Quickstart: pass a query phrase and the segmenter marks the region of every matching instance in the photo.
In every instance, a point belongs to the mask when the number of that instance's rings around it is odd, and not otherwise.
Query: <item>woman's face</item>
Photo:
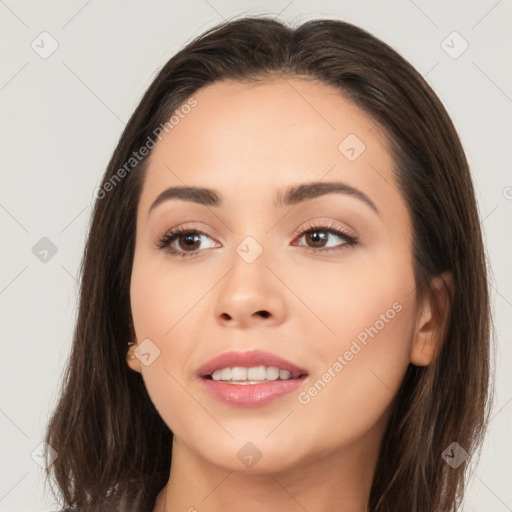
[[[142,343],[130,368],[141,372],[150,397],[174,436],[191,452],[217,466],[236,471],[274,471],[340,452],[374,450],[380,441],[390,405],[409,363],[426,364],[417,343],[420,317],[413,271],[411,222],[393,173],[393,162],[377,125],[350,101],[329,85],[295,78],[251,85],[220,81],[197,92],[193,107],[184,109],[152,151],[138,207],[135,251],[131,283],[131,305],[137,343]],[[294,382],[276,380],[271,384],[236,384],[205,379],[197,373],[210,359],[228,352],[249,352],[257,349],[274,354],[308,373]],[[170,187],[197,187],[211,190],[219,200],[200,203],[204,192],[181,199],[170,193],[159,196]],[[271,359],[250,361],[238,367],[273,366]],[[266,371],[253,379],[276,378],[275,370]],[[184,228],[185,233],[167,236],[174,228]],[[221,368],[238,365],[222,362]],[[229,370],[219,374],[228,380]]]

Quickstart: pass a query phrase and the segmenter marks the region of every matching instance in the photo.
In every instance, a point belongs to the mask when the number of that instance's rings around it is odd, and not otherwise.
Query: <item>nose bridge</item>
[[[256,236],[248,235],[235,247],[231,262],[231,268],[223,280],[216,297],[215,313],[217,320],[239,325],[247,325],[253,322],[265,321],[269,323],[282,322],[285,308],[282,286],[267,266],[273,265],[269,260],[271,252],[270,248],[264,247],[262,237],[259,237],[261,242],[257,240]]]

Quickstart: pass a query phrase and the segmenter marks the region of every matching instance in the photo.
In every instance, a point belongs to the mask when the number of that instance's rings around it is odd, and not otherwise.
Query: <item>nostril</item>
[[[270,317],[270,313],[267,311],[258,311],[257,313],[261,315],[262,317],[267,318],[268,318],[269,315]]]

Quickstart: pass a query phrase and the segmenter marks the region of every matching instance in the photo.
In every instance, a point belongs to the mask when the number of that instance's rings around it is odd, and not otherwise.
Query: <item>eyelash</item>
[[[324,232],[338,237],[346,242],[337,248],[321,248],[305,247],[316,253],[321,252],[336,252],[358,245],[358,238],[349,234],[345,231],[331,224],[322,224],[320,225],[310,225],[303,229],[299,229],[295,231],[294,235],[301,238],[303,236],[313,232]],[[184,226],[180,226],[169,231],[159,238],[156,243],[157,248],[169,252],[172,256],[189,257],[198,254],[199,250],[183,252],[169,246],[177,239],[186,234],[194,234],[203,235],[210,238],[208,234],[200,230]]]

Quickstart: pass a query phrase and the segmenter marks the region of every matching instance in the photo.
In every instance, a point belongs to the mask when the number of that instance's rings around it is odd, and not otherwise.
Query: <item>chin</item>
[[[206,451],[198,452],[201,456],[212,464],[224,470],[247,474],[261,474],[286,470],[297,465],[297,455],[296,448],[285,446],[277,436],[273,443],[270,439],[249,441],[250,436],[247,436],[243,441],[239,441],[231,439],[225,444],[216,443],[215,449],[211,450],[209,446]]]

